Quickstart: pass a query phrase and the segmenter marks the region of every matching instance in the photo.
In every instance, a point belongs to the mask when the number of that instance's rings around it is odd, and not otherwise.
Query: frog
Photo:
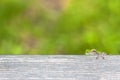
[[[90,50],[86,50],[86,53],[84,54],[88,55],[92,55],[95,56],[93,55],[97,56],[96,59],[99,59],[101,56],[102,59],[106,59],[105,58],[104,56],[108,54],[107,53],[98,51],[96,49],[92,49]]]

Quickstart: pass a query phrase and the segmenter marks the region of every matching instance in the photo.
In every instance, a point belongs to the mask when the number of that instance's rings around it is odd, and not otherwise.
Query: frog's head
[[[97,52],[96,49],[92,49],[91,52]]]

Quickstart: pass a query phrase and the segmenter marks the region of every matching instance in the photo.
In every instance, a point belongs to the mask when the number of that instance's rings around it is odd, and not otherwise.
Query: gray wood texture
[[[95,56],[89,56],[71,55],[34,55],[22,55],[14,56],[5,55],[7,56],[2,55],[1,57],[0,55],[0,80],[120,80],[120,56],[105,56],[105,59],[100,58],[98,59],[97,60]]]

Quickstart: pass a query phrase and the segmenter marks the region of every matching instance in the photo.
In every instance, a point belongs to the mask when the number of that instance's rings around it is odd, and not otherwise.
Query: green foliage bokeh
[[[86,49],[97,49],[97,50],[106,52],[110,54],[120,54],[120,47],[119,49],[120,43],[120,0],[71,0],[68,7],[64,8],[65,4],[61,4],[61,6],[54,6],[50,7],[45,4],[42,3],[42,0],[33,0],[35,1],[29,0],[0,0],[0,54],[84,54]],[[58,4],[53,2],[52,5],[56,4]],[[48,0],[47,4],[48,3],[50,4],[49,0]]]

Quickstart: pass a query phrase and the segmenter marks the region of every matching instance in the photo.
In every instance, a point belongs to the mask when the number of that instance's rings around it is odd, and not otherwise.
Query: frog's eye
[[[96,52],[96,49],[93,49],[90,51],[95,52]]]

